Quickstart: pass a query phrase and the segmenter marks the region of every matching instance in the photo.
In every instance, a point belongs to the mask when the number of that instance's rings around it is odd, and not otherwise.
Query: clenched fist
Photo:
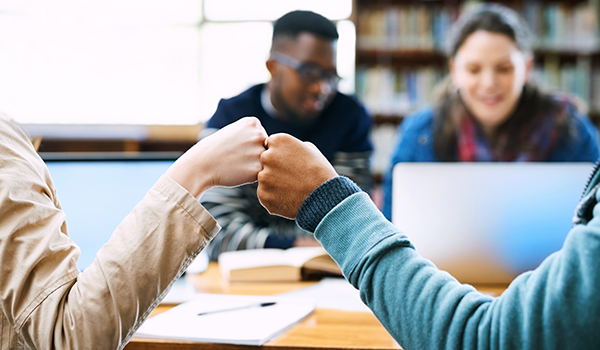
[[[232,187],[256,181],[258,172],[262,169],[260,158],[261,153],[265,151],[265,141],[268,135],[256,117],[245,117],[219,130],[213,134],[201,140],[183,155],[168,169],[166,174],[185,188],[198,199],[205,190],[215,186]]]
[[[261,154],[260,160],[263,168],[258,175],[258,197],[261,203],[270,213],[288,218],[295,219],[298,209],[309,194],[325,181],[338,176],[332,165],[312,143],[303,142],[287,134],[274,134],[267,139],[267,150]]]

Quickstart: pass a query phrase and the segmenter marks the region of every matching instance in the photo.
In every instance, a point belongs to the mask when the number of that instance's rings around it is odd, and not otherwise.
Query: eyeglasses
[[[312,63],[306,62],[300,62],[297,60],[284,54],[277,52],[271,52],[271,59],[288,66],[296,71],[299,75],[302,81],[306,84],[313,84],[317,82],[324,81],[329,85],[333,87],[337,86],[340,78],[335,71],[325,70]]]

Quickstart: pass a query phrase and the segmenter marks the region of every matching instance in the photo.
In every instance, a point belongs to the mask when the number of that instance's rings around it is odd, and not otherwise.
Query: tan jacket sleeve
[[[76,266],[80,250],[68,236],[64,217],[46,166],[34,150],[25,134],[4,117],[0,117],[0,243],[1,349],[33,348],[38,349],[121,349],[166,293],[173,283],[219,230],[217,223],[194,197],[167,176],[162,176],[145,197],[121,223],[105,246],[99,251],[93,264],[81,273]]]

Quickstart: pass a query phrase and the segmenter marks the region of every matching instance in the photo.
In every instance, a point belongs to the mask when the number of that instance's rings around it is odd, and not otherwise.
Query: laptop
[[[393,173],[392,222],[406,234],[420,254],[434,263],[437,267],[450,273],[462,283],[479,284],[507,284],[522,272],[534,269],[548,256],[561,248],[567,234],[572,226],[573,215],[593,167],[592,163],[401,163],[395,166]]]

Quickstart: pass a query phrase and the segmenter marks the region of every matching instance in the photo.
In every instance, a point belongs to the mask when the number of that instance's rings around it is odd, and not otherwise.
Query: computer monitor
[[[104,154],[100,153],[66,154],[48,154],[43,157],[49,169],[57,191],[57,195],[65,213],[69,235],[81,247],[81,256],[77,265],[82,270],[91,264],[100,248],[108,241],[111,235],[119,224],[143,198],[147,192],[180,154],[164,153],[152,153],[128,157],[121,154]]]

